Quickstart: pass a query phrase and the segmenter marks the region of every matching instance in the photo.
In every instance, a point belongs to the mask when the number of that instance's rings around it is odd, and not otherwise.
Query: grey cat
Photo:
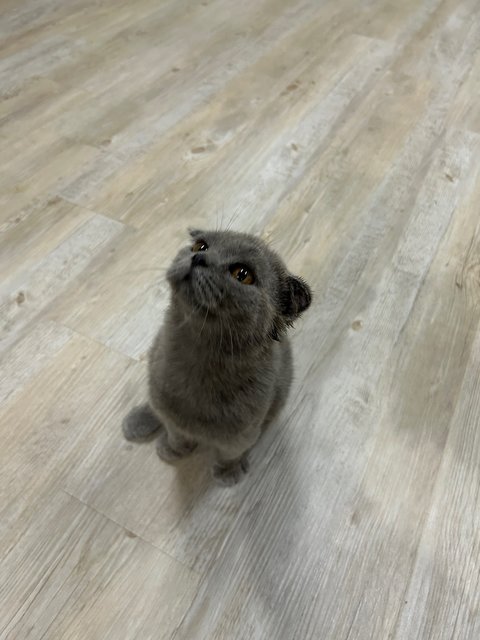
[[[123,422],[123,433],[128,440],[142,440],[158,431],[157,450],[161,460],[174,462],[193,451],[198,444],[206,445],[213,455],[213,477],[223,485],[236,484],[248,470],[247,454],[259,438],[263,430],[276,416],[285,402],[292,378],[292,355],[286,332],[296,318],[310,306],[311,290],[303,280],[290,274],[279,256],[257,237],[229,231],[192,231],[193,245],[181,249],[166,275],[171,288],[171,299],[164,323],[155,339],[149,355],[149,403],[132,409]]]

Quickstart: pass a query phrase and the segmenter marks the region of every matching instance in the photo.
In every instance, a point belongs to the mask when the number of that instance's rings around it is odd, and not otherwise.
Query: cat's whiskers
[[[132,274],[135,275],[139,274],[143,272],[153,271],[154,272],[166,273],[169,269],[168,267],[143,267],[145,268],[140,268],[136,269],[128,270],[122,273],[118,274],[118,278],[119,277],[127,276]]]
[[[202,302],[206,307],[205,314],[201,328],[197,338],[197,342],[200,340],[207,321],[208,315],[211,311],[211,307],[208,300],[207,293],[207,289],[209,288],[208,283],[198,279],[195,284],[201,289],[202,293],[202,298],[203,298]],[[202,306],[198,305],[198,310],[203,310]]]
[[[210,309],[209,310],[209,306],[207,306],[204,319],[203,322],[197,341],[201,338],[202,333],[205,326],[208,314]]]
[[[234,359],[234,347],[233,334],[230,326],[228,325],[227,324],[228,329],[229,329],[231,345],[231,357],[232,365],[233,367]]]
[[[168,268],[153,267],[144,268],[128,270],[117,274],[110,277],[106,279],[98,285],[98,291],[102,293],[108,291],[109,286],[114,282],[120,278],[124,278],[128,277],[132,275],[135,276],[144,272],[148,271],[159,272],[165,274],[168,270]],[[152,286],[157,286],[158,282],[157,281],[153,281],[148,284],[148,291]]]
[[[178,326],[178,327],[182,327],[186,324],[189,323],[192,317],[196,312],[200,310],[200,309],[195,306],[194,306],[193,310],[189,313],[185,315],[184,319],[182,321]]]
[[[225,202],[223,202],[222,207],[222,212],[221,216],[220,229],[222,229],[224,221],[225,207]]]
[[[221,314],[219,315],[220,325],[220,336],[219,347],[220,353],[223,348],[223,319]]]
[[[235,209],[229,219],[226,226],[225,230],[227,231],[231,230],[235,217],[237,213],[237,210]]]

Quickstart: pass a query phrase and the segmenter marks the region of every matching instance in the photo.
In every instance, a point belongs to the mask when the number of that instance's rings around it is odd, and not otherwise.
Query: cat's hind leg
[[[249,469],[248,453],[246,453],[234,460],[226,460],[218,458],[212,467],[212,476],[217,483],[223,486],[232,486],[239,483],[247,473]]]
[[[248,472],[249,466],[248,456],[249,452],[260,436],[260,428],[255,428],[247,431],[231,441],[219,443],[217,442],[214,448],[214,458],[212,468],[212,476],[217,483],[224,486],[232,486],[240,482]]]
[[[190,454],[197,446],[196,442],[187,438],[176,431],[169,429],[163,429],[160,433],[156,443],[157,454],[165,462],[170,463],[174,463]]]
[[[156,432],[163,426],[148,404],[144,404],[133,408],[124,419],[122,423],[122,430],[126,439],[132,441],[139,441],[144,440]]]

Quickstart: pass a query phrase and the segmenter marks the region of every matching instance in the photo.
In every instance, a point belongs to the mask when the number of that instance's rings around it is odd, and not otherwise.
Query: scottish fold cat
[[[167,273],[172,296],[164,322],[155,339],[149,355],[149,403],[132,409],[124,420],[123,433],[128,440],[141,440],[158,431],[157,450],[161,460],[172,463],[192,452],[200,444],[210,451],[213,477],[222,485],[236,484],[248,470],[248,452],[256,443],[266,425],[276,417],[286,400],[292,376],[292,354],[286,330],[311,304],[311,291],[305,281],[289,273],[281,258],[258,237],[230,231],[199,231],[191,231],[192,243],[179,251]]]

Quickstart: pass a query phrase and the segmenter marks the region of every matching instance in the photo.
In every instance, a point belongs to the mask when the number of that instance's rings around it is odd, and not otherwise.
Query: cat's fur
[[[292,357],[286,330],[311,303],[311,291],[306,283],[288,272],[282,260],[260,239],[250,235],[224,231],[209,232],[191,231],[194,242],[208,244],[207,250],[194,251],[191,245],[180,250],[166,275],[171,288],[171,299],[164,323],[154,341],[149,358],[149,404],[134,408],[124,420],[123,431],[128,440],[142,439],[158,431],[157,451],[163,460],[172,462],[191,452],[199,444],[206,445],[213,453],[213,475],[222,484],[235,484],[248,469],[247,453],[260,437],[262,430],[277,414],[285,402],[292,376]],[[247,265],[255,279],[253,284],[244,284],[233,277],[229,269],[238,264]]]

